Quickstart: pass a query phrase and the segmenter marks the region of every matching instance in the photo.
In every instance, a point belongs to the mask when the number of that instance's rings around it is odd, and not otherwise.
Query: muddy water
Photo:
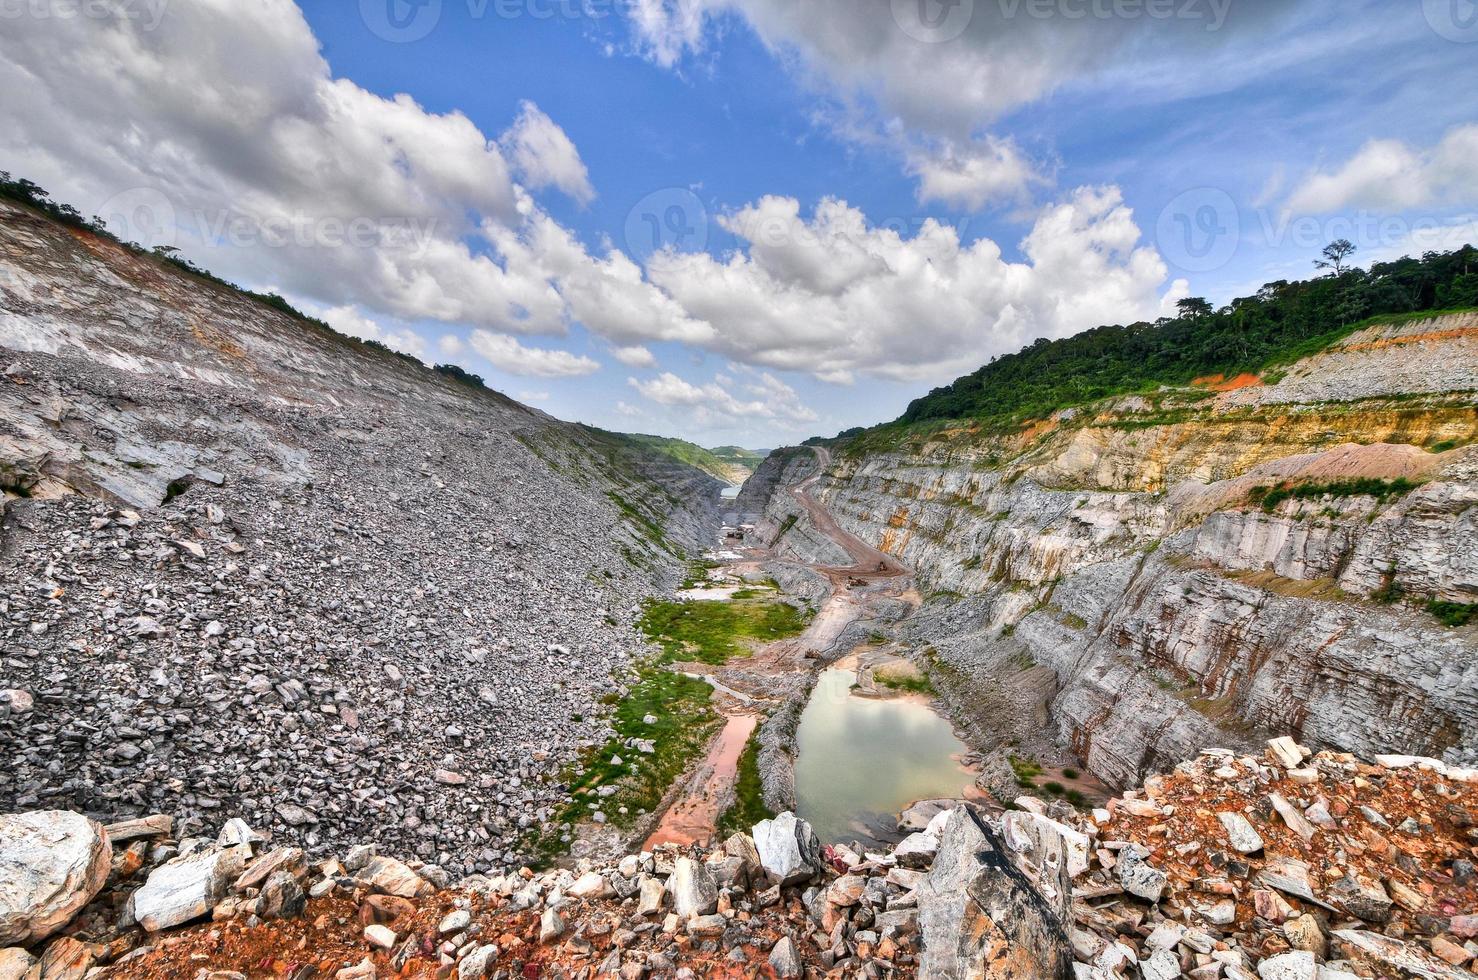
[[[797,735],[796,789],[799,815],[811,822],[822,842],[859,840],[868,845],[898,840],[895,822],[897,813],[914,801],[927,798],[960,797],[973,782],[973,774],[958,760],[967,750],[944,718],[937,714],[925,699],[910,697],[878,699],[858,696],[849,692],[857,677],[853,669],[834,667],[823,671],[803,714]]]

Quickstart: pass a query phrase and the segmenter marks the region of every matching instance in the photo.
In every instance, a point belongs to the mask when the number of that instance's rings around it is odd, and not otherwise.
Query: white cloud
[[[818,416],[802,403],[794,389],[769,373],[761,373],[757,382],[738,385],[742,394],[734,394],[734,380],[721,375],[706,384],[695,385],[670,372],[664,372],[657,377],[644,381],[628,377],[628,384],[648,400],[670,408],[678,408],[697,425],[707,427],[720,423],[749,419],[771,421],[791,430],[817,422]]]
[[[591,358],[564,350],[546,350],[542,347],[527,347],[505,334],[495,334],[485,330],[474,330],[471,336],[471,348],[488,360],[492,367],[525,377],[550,378],[580,377],[600,370],[600,363]]]
[[[546,391],[531,391],[526,390],[518,392],[518,400],[525,403],[537,403],[546,402],[551,398],[551,394]]]
[[[566,351],[527,347],[512,337],[479,329],[471,335],[470,344],[473,350],[499,369],[514,375],[551,378],[583,376],[595,373],[601,366],[591,358]]]
[[[636,346],[613,347],[612,355],[621,363],[629,367],[638,368],[650,368],[656,366],[657,360],[650,350],[644,346]]]
[[[466,345],[460,337],[454,334],[444,334],[438,341],[438,347],[442,354],[449,358],[456,358],[462,355],[466,349]]]
[[[970,211],[979,211],[987,205],[1028,200],[1033,186],[1049,183],[1011,139],[988,136],[961,144],[949,139],[936,141],[926,148],[913,151],[908,156],[908,172],[918,179],[917,197],[921,203],[938,201]]]
[[[425,342],[420,336],[408,329],[386,329],[351,306],[343,306],[314,311],[309,304],[305,304],[310,312],[318,316],[339,332],[352,336],[385,344],[393,349],[407,353],[425,361],[427,353]]]
[[[841,201],[823,201],[807,221],[792,198],[768,197],[720,221],[750,246],[721,260],[705,254],[656,253],[649,264],[649,275],[694,317],[712,325],[713,335],[700,345],[740,362],[808,372],[825,380],[848,382],[855,372],[903,380],[940,380],[1043,336],[1059,337],[1108,321],[1128,322],[1157,316],[1167,268],[1153,249],[1139,245],[1140,233],[1117,188],[1080,188],[1066,200],[1043,210],[1022,244],[1026,262],[1006,262],[997,244],[985,238],[965,247],[954,230],[929,219],[912,239],[886,228],[868,227],[864,214]]]
[[[587,170],[574,144],[560,127],[530,101],[521,103],[520,115],[501,141],[513,165],[527,186],[537,189],[554,186],[581,204],[587,204],[596,197]]]
[[[141,18],[9,18],[0,37],[0,90],[9,94],[0,113],[0,159],[87,213],[100,213],[120,235],[149,244],[172,243],[212,271],[249,284],[269,284],[329,307],[354,305],[372,316],[463,323],[505,332],[559,334],[567,330],[571,311],[558,289],[525,254],[522,239],[543,216],[525,187],[556,186],[580,200],[592,194],[582,163],[567,137],[538,109],[526,103],[503,149],[460,112],[431,113],[407,96],[382,97],[331,75],[306,20],[291,0],[201,0],[173,5],[152,31]]]
[[[1478,123],[1452,127],[1437,145],[1425,151],[1398,140],[1371,140],[1341,167],[1331,172],[1313,172],[1289,196],[1286,207],[1293,213],[1324,214],[1350,207],[1403,211],[1419,207],[1471,201],[1478,196]]]

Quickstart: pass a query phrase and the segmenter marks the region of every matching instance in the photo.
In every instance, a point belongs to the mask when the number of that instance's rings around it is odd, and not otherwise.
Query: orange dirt
[[[1342,351],[1361,352],[1392,348],[1416,343],[1439,342],[1461,339],[1467,337],[1478,337],[1478,327],[1465,327],[1434,331],[1339,346],[1335,349]]]
[[[1221,373],[1196,378],[1190,383],[1194,386],[1205,387],[1218,392],[1229,392],[1262,385],[1262,379],[1255,373],[1243,373],[1228,379]]]

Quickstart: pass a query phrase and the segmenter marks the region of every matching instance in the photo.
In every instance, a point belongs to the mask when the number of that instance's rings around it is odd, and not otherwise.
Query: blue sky
[[[1221,0],[673,0],[388,0],[188,4],[116,0],[112,17],[22,14],[0,40],[0,167],[24,174],[147,243],[173,244],[204,265],[256,288],[274,288],[339,327],[481,373],[494,386],[558,416],[621,429],[764,447],[895,417],[912,397],[1036,338],[1158,315],[1188,293],[1225,301],[1273,278],[1305,277],[1322,242],[1351,237],[1365,261],[1478,239],[1478,8],[1468,0],[1292,3]],[[358,219],[377,229],[371,239],[345,245],[335,230]],[[275,221],[305,228],[301,242],[268,240]]]

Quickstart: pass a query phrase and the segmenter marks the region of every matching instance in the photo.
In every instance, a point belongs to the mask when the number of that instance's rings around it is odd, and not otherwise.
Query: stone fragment
[[[1303,754],[1296,742],[1291,737],[1283,736],[1267,741],[1267,753],[1271,760],[1286,769],[1293,769],[1301,766],[1303,759]]]
[[[1057,870],[1059,902],[1051,905],[1015,864],[1002,841],[968,808],[961,806],[950,812],[941,834],[939,851],[934,866],[917,888],[919,922],[925,946],[918,966],[921,977],[972,977],[981,980],[1002,980],[1019,977],[1061,978],[1070,975],[1072,956],[1066,928],[1071,886],[1064,867]]]
[[[406,865],[392,858],[376,855],[369,859],[355,876],[379,892],[404,898],[413,898],[422,891],[431,889],[429,884]]]
[[[773,883],[783,886],[808,881],[820,871],[820,845],[810,825],[790,812],[785,812],[772,819],[762,821],[754,827],[753,838],[762,866]]]
[[[1275,792],[1269,794],[1268,800],[1287,826],[1306,840],[1312,840],[1317,831],[1313,824],[1296,807],[1280,794]]]
[[[385,925],[376,923],[364,927],[363,938],[373,947],[384,950],[391,950],[395,945],[398,938],[396,933]]]
[[[1168,880],[1166,873],[1149,865],[1140,850],[1132,848],[1123,852],[1115,869],[1119,882],[1129,894],[1153,903],[1159,902]]]
[[[1216,815],[1226,832],[1232,847],[1241,854],[1254,854],[1264,849],[1264,841],[1248,820],[1240,813],[1223,812]]]
[[[1264,958],[1258,965],[1258,976],[1263,980],[1317,980],[1317,967],[1314,954],[1303,951],[1296,951]]]
[[[39,811],[0,816],[0,945],[29,945],[62,929],[99,892],[108,878],[112,857],[108,836],[101,825],[78,814],[65,811]]]
[[[1424,980],[1472,980],[1473,974],[1443,961],[1412,944],[1380,933],[1362,930],[1335,930],[1331,936],[1342,949],[1347,959],[1387,975],[1418,977]]]
[[[1393,903],[1383,886],[1376,881],[1350,873],[1329,886],[1327,894],[1331,902],[1349,914],[1368,922],[1384,923],[1390,920]]]
[[[174,858],[154,870],[132,897],[134,918],[145,929],[154,932],[180,925],[205,915],[230,892],[231,884],[242,872],[246,858],[245,848],[225,848],[211,844],[194,852]]]
[[[18,947],[0,948],[0,980],[22,980],[36,962],[34,957],[24,949]]]
[[[712,913],[717,906],[718,890],[705,865],[686,857],[681,857],[677,861],[667,886],[672,898],[673,911],[683,920]]]
[[[769,965],[778,978],[798,978],[803,975],[804,969],[798,951],[794,942],[789,936],[783,936],[772,948],[768,958]]]

